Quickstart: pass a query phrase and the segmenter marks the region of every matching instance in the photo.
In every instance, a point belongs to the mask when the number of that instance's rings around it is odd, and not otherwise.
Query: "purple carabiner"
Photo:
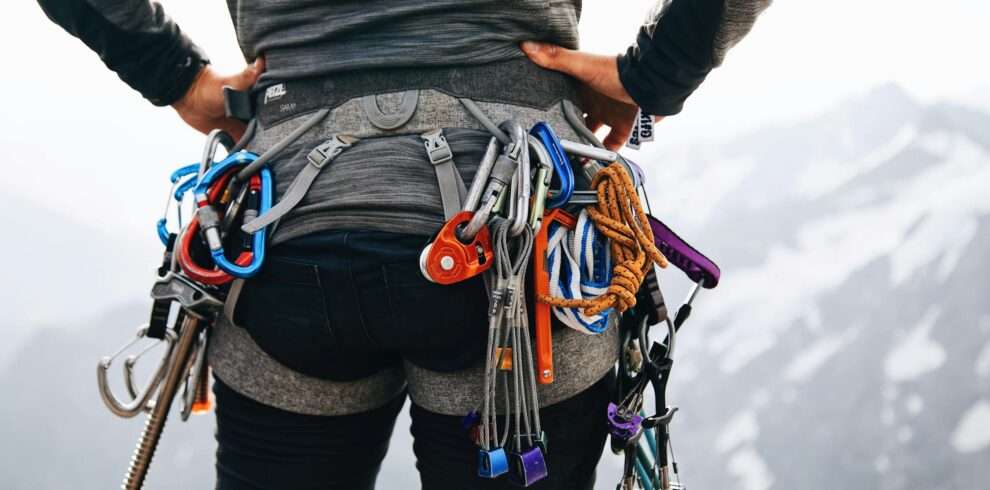
[[[707,289],[712,289],[717,286],[720,278],[720,269],[715,263],[682,239],[667,226],[655,217],[649,215],[649,220],[654,237],[654,241],[658,249],[667,257],[669,261],[681,270],[694,282]]]

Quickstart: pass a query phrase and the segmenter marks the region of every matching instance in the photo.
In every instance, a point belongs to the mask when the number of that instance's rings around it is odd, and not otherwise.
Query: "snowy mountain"
[[[810,121],[763,130],[723,145],[684,149],[653,158],[651,182],[679,182],[651,192],[655,213],[674,223],[723,266],[723,281],[716,291],[704,295],[680,338],[671,390],[672,400],[683,408],[675,422],[674,441],[688,487],[754,490],[837,488],[983,488],[990,471],[990,305],[986,302],[990,279],[990,115],[949,104],[920,106],[895,86],[883,86]],[[611,488],[615,481],[601,481],[598,488]]]

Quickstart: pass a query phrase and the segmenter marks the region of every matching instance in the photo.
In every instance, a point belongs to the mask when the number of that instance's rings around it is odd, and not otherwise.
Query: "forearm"
[[[183,96],[192,83],[203,64],[208,62],[203,52],[183,34],[175,22],[168,17],[158,3],[145,0],[37,0],[48,17],[72,35],[78,38],[99,55],[108,68],[117,73],[120,78],[154,104],[161,106],[172,104]]]
[[[758,15],[769,6],[771,0],[659,0],[663,3],[639,32],[636,43],[618,60],[619,73],[622,84],[635,102],[647,113],[655,115],[671,115],[680,112],[684,102],[703,81],[711,70],[721,64],[727,51],[749,32]]]

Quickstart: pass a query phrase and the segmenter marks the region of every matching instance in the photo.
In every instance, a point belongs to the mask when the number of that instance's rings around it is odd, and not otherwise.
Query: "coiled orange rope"
[[[599,296],[587,299],[569,299],[541,294],[539,300],[550,305],[569,308],[582,308],[585,315],[592,316],[613,307],[620,313],[636,305],[636,294],[646,274],[655,263],[664,269],[668,264],[667,259],[656,247],[647,215],[642,208],[635,186],[625,167],[619,163],[613,163],[595,175],[591,185],[597,192],[598,203],[586,208],[590,217],[599,231],[609,238],[613,264],[613,276],[607,292]]]

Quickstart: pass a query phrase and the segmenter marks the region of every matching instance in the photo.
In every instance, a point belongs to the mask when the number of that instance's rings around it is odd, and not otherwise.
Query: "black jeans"
[[[243,326],[265,352],[292,369],[311,376],[338,381],[355,381],[405,360],[435,371],[458,371],[479,360],[485,351],[488,301],[480,277],[446,287],[429,282],[419,273],[418,258],[426,237],[378,232],[341,231],[315,234],[275,247],[259,276],[245,282],[234,313],[236,323]],[[406,395],[380,403],[380,408],[346,416],[319,416],[299,414],[264,405],[237,393],[217,378],[214,390],[217,402],[217,473],[219,490],[264,489],[371,489]],[[613,383],[610,375],[580,394],[541,410],[542,424],[548,439],[549,479],[531,487],[537,490],[591,489],[606,435],[605,414]],[[487,480],[477,477],[477,449],[462,426],[462,417],[432,413],[412,403],[411,411],[414,451],[424,490],[511,489],[507,479]],[[408,481],[387,488],[411,488]]]
[[[337,381],[351,381],[367,377],[404,359],[427,369],[444,372],[460,370],[478,361],[484,353],[487,340],[485,328],[488,302],[481,276],[448,286],[431,283],[419,271],[418,256],[428,240],[423,236],[367,231],[333,231],[306,236],[275,247],[258,276],[245,282],[234,315],[237,324],[243,326],[265,352],[288,367],[307,375]]]
[[[381,408],[358,414],[332,417],[298,414],[263,405],[235,392],[218,379],[215,383],[217,430],[217,490],[282,489],[360,490],[373,489],[379,468],[387,450],[396,417],[406,397],[402,394]],[[549,478],[530,487],[534,490],[591,490],[594,485],[595,470],[603,451],[606,435],[604,409],[610,398],[615,379],[610,374],[582,393],[541,410],[541,420],[549,441],[547,458]],[[423,490],[494,490],[515,488],[505,476],[496,481],[477,478],[477,450],[462,426],[461,417],[436,414],[412,404],[410,410],[416,462]],[[388,490],[416,488],[413,482],[389,482],[381,487]]]

